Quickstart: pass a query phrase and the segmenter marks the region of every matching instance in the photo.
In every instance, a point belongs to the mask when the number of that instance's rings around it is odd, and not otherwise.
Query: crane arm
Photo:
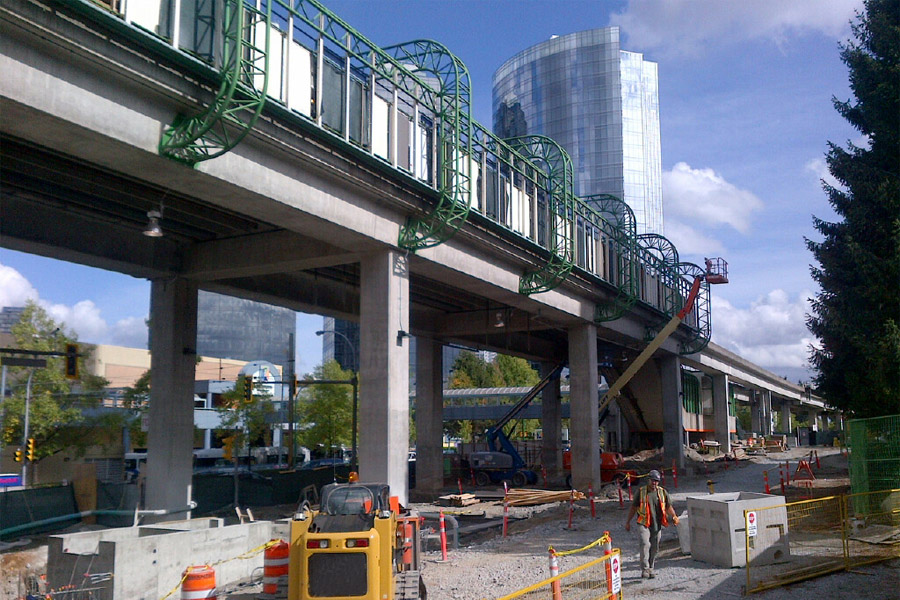
[[[649,344],[610,387],[600,401],[599,410],[601,414],[611,400],[617,396],[624,387],[654,353],[677,328],[692,309],[695,300],[698,294],[703,277],[698,276],[694,279],[691,289],[684,306],[663,328]]]

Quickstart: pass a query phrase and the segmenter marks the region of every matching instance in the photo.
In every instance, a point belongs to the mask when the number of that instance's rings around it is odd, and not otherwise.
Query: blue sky
[[[810,336],[803,322],[816,288],[808,273],[811,256],[804,246],[804,236],[816,238],[811,217],[834,218],[818,179],[827,176],[823,159],[827,142],[861,141],[856,133],[833,109],[831,98],[850,99],[846,68],[839,60],[837,43],[850,37],[849,23],[862,0],[648,0],[605,2],[596,0],[333,0],[325,5],[374,42],[383,45],[424,38],[441,42],[465,62],[471,74],[475,119],[491,126],[491,75],[508,56],[552,36],[616,24],[621,28],[622,47],[659,64],[660,110],[666,236],[677,245],[682,259],[702,264],[703,256],[723,256],[729,261],[731,284],[713,288],[713,341],[793,381],[809,378],[805,368]],[[86,341],[145,347],[149,299],[149,282],[0,248],[0,306],[17,306],[29,298],[38,300]],[[309,371],[321,361],[321,341],[313,332],[321,327],[321,316],[297,315],[298,371]]]

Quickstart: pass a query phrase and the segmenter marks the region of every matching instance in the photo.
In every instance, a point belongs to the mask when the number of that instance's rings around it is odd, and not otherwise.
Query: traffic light
[[[253,398],[253,394],[254,382],[252,377],[247,376],[244,380],[244,398],[248,403],[252,402]]]
[[[23,452],[21,448],[17,448],[15,452],[15,456],[14,458],[15,462],[22,462],[23,460]]]
[[[26,456],[25,456],[28,461],[34,461],[34,438],[28,438],[26,448]]]
[[[78,364],[78,344],[70,343],[66,344],[65,359],[65,376],[69,379],[79,379]]]
[[[223,438],[223,458],[227,460],[232,460],[233,456],[233,452],[234,436],[230,436]]]

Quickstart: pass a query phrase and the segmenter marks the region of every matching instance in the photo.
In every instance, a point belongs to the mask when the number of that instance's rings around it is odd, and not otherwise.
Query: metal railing
[[[875,492],[826,497],[744,511],[746,555],[746,589],[748,593],[758,592],[862,565],[900,557],[900,488]]]
[[[401,231],[397,246],[415,251],[447,241],[473,213],[499,227],[498,233],[536,251],[545,264],[521,274],[520,293],[540,293],[558,286],[573,269],[596,279],[612,299],[597,305],[596,322],[618,319],[638,301],[660,312],[662,324],[679,310],[693,271],[679,264],[675,247],[661,236],[636,235],[633,214],[621,200],[607,195],[574,197],[571,159],[555,142],[539,135],[503,141],[471,118],[471,89],[467,67],[442,44],[424,39],[382,48],[374,44],[316,0],[198,0],[187,10],[174,11],[169,4],[124,0],[107,7],[85,0],[59,2],[84,14],[119,18],[118,30],[138,40],[143,47],[183,55],[182,66],[195,69],[204,63],[218,72],[218,89],[211,103],[192,114],[180,115],[163,134],[159,152],[190,164],[225,153],[242,139],[269,105],[279,118],[296,119],[373,165],[428,191],[434,202],[428,213],[411,215]],[[684,324],[693,331],[682,351],[699,352],[709,339],[709,302],[700,302]]]

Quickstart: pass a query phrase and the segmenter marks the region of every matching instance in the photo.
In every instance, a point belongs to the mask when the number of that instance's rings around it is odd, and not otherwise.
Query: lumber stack
[[[453,494],[439,497],[440,504],[444,506],[452,506],[463,507],[481,502],[476,498],[475,494],[469,493],[462,494]]]
[[[586,498],[585,494],[577,491],[561,491],[530,489],[509,489],[507,497],[509,506],[528,506],[556,502],[569,501],[574,493],[574,500],[581,500]]]

